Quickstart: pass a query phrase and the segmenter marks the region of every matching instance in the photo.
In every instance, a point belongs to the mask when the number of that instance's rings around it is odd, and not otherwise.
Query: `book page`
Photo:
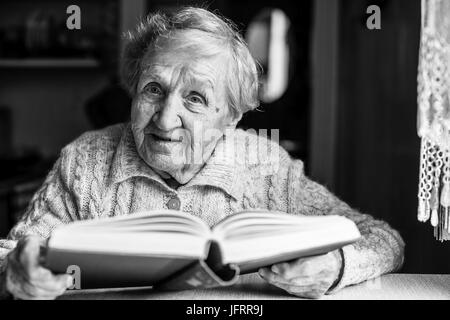
[[[131,255],[149,255],[195,257],[204,257],[206,253],[206,246],[211,232],[208,226],[199,218],[182,212],[167,210],[133,214],[128,216],[76,222],[56,229],[52,234],[48,243],[48,248],[61,250],[111,253]]]
[[[221,248],[224,263],[231,263],[240,265],[244,267],[271,264],[292,259],[296,257],[314,255],[327,252],[357,240],[360,236],[359,230],[351,220],[340,216],[307,216],[291,215],[280,212],[258,211],[250,211],[236,214],[227,218],[214,228],[214,236]]]

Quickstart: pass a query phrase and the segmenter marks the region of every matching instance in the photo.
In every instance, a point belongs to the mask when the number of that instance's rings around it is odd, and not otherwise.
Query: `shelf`
[[[0,68],[96,68],[100,66],[100,62],[96,59],[84,58],[35,58],[31,59],[0,59]]]

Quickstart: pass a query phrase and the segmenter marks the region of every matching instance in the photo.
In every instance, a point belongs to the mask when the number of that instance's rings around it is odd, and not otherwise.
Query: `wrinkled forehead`
[[[162,36],[156,40],[153,46],[149,48],[141,64],[141,75],[145,77],[157,75],[171,77],[182,77],[186,80],[201,79],[207,81],[213,86],[219,79],[223,79],[223,75],[226,73],[227,59],[226,51],[221,41],[204,32],[196,30],[184,30],[173,33],[166,36]]]
[[[142,81],[151,80],[151,79],[174,86],[178,84],[189,84],[200,85],[203,87],[208,87],[213,90],[221,86],[223,78],[219,72],[215,69],[213,64],[200,61],[196,62],[188,61],[182,61],[178,60],[177,62],[162,60],[164,59],[153,59],[147,66],[143,68],[141,79]]]

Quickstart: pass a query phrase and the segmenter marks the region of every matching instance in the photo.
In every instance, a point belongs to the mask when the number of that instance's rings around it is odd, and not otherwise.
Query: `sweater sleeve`
[[[17,224],[12,229],[6,239],[0,239],[0,271],[4,269],[6,262],[6,257],[11,250],[15,248],[18,240],[23,237],[29,235],[36,235],[43,239],[48,238],[52,230],[59,225],[73,221],[76,210],[76,205],[68,186],[68,173],[69,151],[67,148],[62,151],[60,158],[57,160],[52,169],[48,174],[43,184],[33,196],[26,210]]]
[[[356,243],[342,247],[344,262],[342,276],[337,284],[329,293],[335,292],[346,286],[358,283],[397,270],[402,266],[404,257],[404,243],[398,232],[390,227],[386,222],[378,220],[371,216],[357,211],[339,199],[323,186],[311,180],[305,176],[302,162],[294,159],[288,166],[282,179],[287,185],[284,189],[287,195],[286,204],[288,213],[311,215],[340,215],[348,218],[355,222],[362,236]]]

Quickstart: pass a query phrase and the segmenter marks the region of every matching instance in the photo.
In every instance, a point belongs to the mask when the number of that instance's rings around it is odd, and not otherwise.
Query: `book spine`
[[[206,262],[202,260],[200,260],[179,273],[162,283],[155,285],[154,288],[158,290],[186,290],[198,288],[207,288],[229,286],[234,284],[238,281],[239,269],[234,266],[230,266],[230,271],[228,274],[228,278],[222,278],[208,266]]]

